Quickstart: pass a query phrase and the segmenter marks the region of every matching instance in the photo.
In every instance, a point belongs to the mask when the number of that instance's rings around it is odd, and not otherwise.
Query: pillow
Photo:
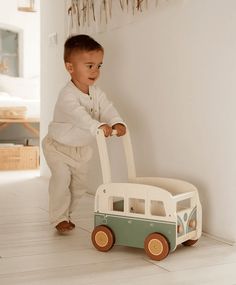
[[[39,99],[39,78],[31,78],[33,79],[27,78],[17,77],[13,77],[6,75],[0,74],[0,92],[5,92],[11,95],[12,96],[19,97],[23,99]]]
[[[10,97],[10,95],[8,93],[0,91],[0,99],[9,99]]]

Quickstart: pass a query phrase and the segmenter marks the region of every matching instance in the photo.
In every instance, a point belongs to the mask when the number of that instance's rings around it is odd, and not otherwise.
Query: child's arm
[[[126,128],[125,124],[114,106],[113,105],[107,98],[105,94],[106,93],[101,92],[99,103],[100,107],[100,121],[106,122],[107,124],[117,131],[117,136],[121,136],[125,134],[126,132]]]
[[[79,128],[83,130],[89,130],[94,136],[96,133],[97,129],[101,126],[106,124],[105,120],[102,122],[95,119],[91,117],[91,116],[87,111],[84,106],[80,105],[79,101],[78,100],[74,94],[69,94],[69,93],[65,95],[60,97],[58,101],[59,109],[61,116],[65,115],[69,119],[71,123],[75,125]]]

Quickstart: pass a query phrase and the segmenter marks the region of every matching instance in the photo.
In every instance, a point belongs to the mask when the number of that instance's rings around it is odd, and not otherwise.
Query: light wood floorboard
[[[236,248],[203,236],[194,247],[184,247],[180,246],[164,260],[160,262],[153,261],[146,257],[144,250],[132,248],[117,246],[107,253],[101,253],[94,249],[90,240],[90,235],[93,228],[93,196],[86,194],[81,200],[78,212],[75,218],[78,227],[68,235],[58,235],[48,222],[48,210],[47,179],[40,178],[37,171],[14,171],[10,172],[0,172],[0,285],[16,285],[20,284],[29,285],[81,285],[85,284],[92,285],[120,284],[125,285],[157,284],[162,285],[200,285],[204,284],[225,285],[236,285]]]

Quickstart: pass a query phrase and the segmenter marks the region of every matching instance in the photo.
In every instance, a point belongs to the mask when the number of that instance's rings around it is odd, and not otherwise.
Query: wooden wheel
[[[151,259],[159,261],[165,258],[169,253],[169,244],[167,239],[162,235],[158,233],[152,233],[146,237],[144,244],[144,248],[146,253]]]
[[[108,251],[113,247],[114,243],[114,236],[111,230],[111,229],[106,226],[104,226],[100,225],[100,226],[95,227],[92,233],[91,237],[94,247],[100,251],[104,252]]]
[[[188,240],[182,243],[184,246],[191,246],[195,244],[198,240],[198,239],[194,240]]]

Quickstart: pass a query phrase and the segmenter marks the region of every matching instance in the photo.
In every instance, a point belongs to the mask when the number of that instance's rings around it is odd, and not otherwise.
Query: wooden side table
[[[0,131],[4,129],[10,125],[10,124],[15,123],[19,123],[21,124],[32,133],[38,137],[39,135],[39,130],[38,130],[31,125],[31,123],[37,123],[39,122],[39,118],[26,118],[24,119],[0,119]]]

